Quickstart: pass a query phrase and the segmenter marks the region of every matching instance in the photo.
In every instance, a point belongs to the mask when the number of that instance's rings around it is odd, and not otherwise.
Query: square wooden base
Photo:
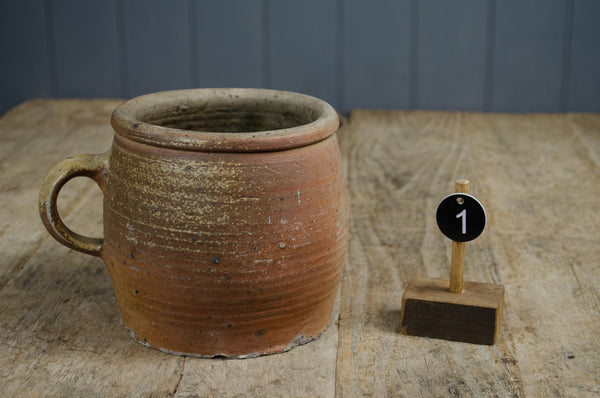
[[[433,278],[420,278],[411,282],[404,293],[402,300],[401,321],[401,334],[444,339],[448,340],[491,345],[495,343],[502,319],[504,292],[504,285],[464,281],[464,292],[460,294],[449,292],[449,280]]]

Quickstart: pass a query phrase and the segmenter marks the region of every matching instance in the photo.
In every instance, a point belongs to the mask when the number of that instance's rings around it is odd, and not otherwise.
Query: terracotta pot
[[[333,108],[319,99],[295,93],[256,89],[202,89],[155,93],[126,101],[113,112],[112,125],[115,131],[113,146],[106,154],[73,156],[60,163],[49,173],[41,189],[39,202],[41,217],[47,229],[59,242],[71,248],[103,258],[112,280],[124,324],[139,343],[173,353],[201,356],[249,357],[285,351],[320,336],[329,322],[346,251],[348,228],[348,205],[339,149],[335,134],[339,121]],[[60,189],[71,177],[86,176],[95,180],[104,193],[104,239],[84,237],[68,229],[59,217],[55,203]]]

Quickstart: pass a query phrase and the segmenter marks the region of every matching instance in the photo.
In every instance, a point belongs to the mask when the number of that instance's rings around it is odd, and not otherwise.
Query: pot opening
[[[277,103],[262,103],[258,102],[250,104],[240,104],[220,105],[188,106],[178,105],[159,113],[144,121],[151,124],[165,127],[198,132],[241,133],[286,129],[309,124],[317,119],[317,115],[304,109],[300,110],[289,109]]]
[[[156,146],[206,152],[257,152],[290,149],[312,144],[331,136],[338,128],[338,117],[334,109],[324,101],[302,94],[274,90],[225,88],[221,89],[199,89],[168,91],[144,95],[124,102],[114,111],[111,121],[116,133],[132,140]]]

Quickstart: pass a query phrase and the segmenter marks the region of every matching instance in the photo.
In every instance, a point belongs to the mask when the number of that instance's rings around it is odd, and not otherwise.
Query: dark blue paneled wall
[[[323,98],[345,113],[353,108],[436,109],[514,112],[600,111],[600,0],[587,0],[176,0],[0,0],[0,114],[21,102],[34,97],[130,97],[149,92],[192,87],[265,87],[303,92]]]

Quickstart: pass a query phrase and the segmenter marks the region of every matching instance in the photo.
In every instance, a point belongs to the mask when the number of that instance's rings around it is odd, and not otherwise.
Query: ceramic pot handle
[[[59,242],[72,249],[99,257],[104,242],[103,238],[93,238],[80,235],[67,227],[60,218],[57,207],[57,198],[61,189],[70,179],[80,176],[84,176],[94,180],[105,193],[107,164],[109,152],[99,155],[81,155],[70,157],[57,164],[48,174],[44,181],[39,194],[39,209],[41,218],[48,232]]]

